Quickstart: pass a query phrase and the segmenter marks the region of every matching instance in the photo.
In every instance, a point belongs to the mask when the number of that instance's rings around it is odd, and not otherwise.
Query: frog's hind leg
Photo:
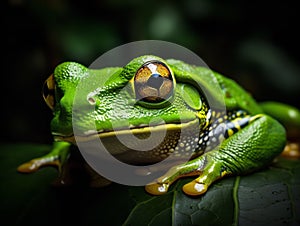
[[[71,144],[67,142],[54,142],[52,151],[46,155],[38,158],[32,159],[31,161],[24,163],[23,164],[19,166],[17,170],[22,173],[31,173],[36,171],[40,168],[44,166],[56,166],[59,170],[61,173],[62,166],[68,157],[69,153],[69,149]]]
[[[260,168],[271,162],[273,158],[280,154],[285,144],[285,130],[278,122],[270,117],[263,115],[257,115],[250,118],[249,124],[242,129],[234,133],[230,132],[230,136],[217,147],[210,151],[184,164],[177,166],[171,168],[166,174],[159,178],[153,183],[147,185],[145,190],[154,195],[163,194],[167,192],[170,185],[179,178],[182,177],[197,175],[199,177],[184,186],[183,191],[189,195],[200,195],[206,192],[209,186],[215,181],[227,175],[237,175],[251,172]]]

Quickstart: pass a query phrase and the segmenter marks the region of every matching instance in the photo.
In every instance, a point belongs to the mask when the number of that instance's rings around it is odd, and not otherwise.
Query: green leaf
[[[83,185],[60,187],[56,187],[51,184],[57,177],[57,171],[51,167],[42,169],[35,173],[26,175],[17,173],[16,169],[18,165],[35,157],[41,156],[49,151],[51,147],[47,145],[23,144],[1,145],[0,157],[1,181],[0,193],[1,207],[1,225],[64,225],[68,224],[79,225],[216,225],[300,225],[300,161],[280,158],[268,168],[252,174],[238,177],[230,177],[219,181],[211,186],[206,194],[195,198],[186,196],[180,188],[191,179],[183,179],[174,184],[166,195],[160,196],[152,196],[146,193],[143,187],[133,187],[115,184],[102,188],[91,188]]]

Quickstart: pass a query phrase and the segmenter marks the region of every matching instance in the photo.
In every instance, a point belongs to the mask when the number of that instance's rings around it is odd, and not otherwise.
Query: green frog
[[[53,112],[53,118],[51,122],[51,129],[54,140],[52,151],[47,155],[32,160],[19,166],[18,171],[25,173],[33,172],[44,166],[52,165],[61,169],[68,159],[71,145],[96,139],[100,139],[113,149],[113,155],[120,160],[134,165],[150,165],[165,160],[170,156],[183,157],[187,160],[171,167],[160,177],[145,186],[146,191],[154,195],[159,195],[167,192],[171,184],[181,177],[196,176],[192,181],[183,186],[183,190],[186,194],[194,196],[204,194],[212,183],[226,176],[247,174],[265,167],[282,152],[286,144],[286,130],[285,125],[292,125],[295,129],[300,129],[300,111],[294,107],[275,102],[267,102],[259,104],[253,99],[251,95],[232,80],[207,68],[188,64],[182,61],[173,59],[164,59],[150,54],[135,58],[123,67],[112,67],[100,69],[90,69],[78,63],[72,62],[65,62],[56,67],[53,74],[46,80],[44,88],[44,99]],[[159,133],[166,130],[164,138],[160,144],[147,151],[138,151],[131,147],[126,147],[117,144],[115,137],[132,134],[141,139],[151,133]],[[76,94],[76,102],[81,107],[74,112],[74,100]],[[78,90],[78,84],[85,81],[85,85]],[[73,129],[74,125],[77,129],[76,140]],[[179,134],[184,128],[184,135]]]

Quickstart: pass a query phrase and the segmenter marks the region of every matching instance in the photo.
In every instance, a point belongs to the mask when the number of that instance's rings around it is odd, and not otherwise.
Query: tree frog
[[[213,182],[226,176],[247,174],[266,166],[277,156],[282,152],[286,144],[286,130],[282,124],[292,124],[295,128],[300,129],[300,111],[293,107],[275,102],[257,103],[252,96],[232,80],[207,68],[190,65],[182,61],[173,59],[163,59],[157,56],[145,55],[135,58],[123,67],[114,67],[99,69],[90,69],[78,63],[72,62],[65,62],[56,67],[53,74],[46,80],[44,90],[44,99],[53,112],[53,118],[51,122],[51,129],[54,139],[53,148],[51,152],[45,156],[30,161],[19,166],[18,171],[27,173],[36,171],[42,166],[53,165],[61,169],[68,159],[70,147],[81,139],[74,139],[72,117],[73,101],[77,85],[85,79],[89,78],[89,82],[81,91],[82,98],[81,102],[82,108],[93,106],[94,111],[86,113],[82,109],[81,116],[76,125],[80,130],[82,140],[102,138],[108,140],[120,133],[125,134],[129,133],[141,136],[152,128],[156,128],[153,132],[161,130],[158,118],[164,120],[167,131],[165,139],[158,146],[147,152],[139,152],[129,149],[117,150],[115,155],[128,162],[144,165],[159,162],[171,155],[182,156],[190,155],[188,161],[171,167],[165,174],[152,183],[145,186],[147,192],[154,195],[159,195],[167,192],[171,184],[181,177],[196,176],[192,181],[183,186],[183,190],[186,194],[194,196],[204,194]],[[178,133],[183,127],[190,132],[180,141]],[[96,130],[90,131],[90,123],[96,125]],[[220,91],[215,91],[216,84],[220,87]],[[222,102],[226,108],[220,107]],[[113,144],[116,150],[118,145]]]

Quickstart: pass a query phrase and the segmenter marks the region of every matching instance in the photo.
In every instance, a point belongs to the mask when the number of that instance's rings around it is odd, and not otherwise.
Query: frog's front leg
[[[157,195],[166,193],[170,185],[179,178],[194,175],[200,175],[200,176],[183,187],[183,191],[189,195],[199,195],[205,193],[209,186],[215,181],[227,175],[238,175],[248,173],[263,167],[272,161],[284,148],[286,140],[285,130],[282,125],[270,117],[265,115],[257,115],[249,118],[249,124],[230,136],[217,147],[210,151],[184,164],[171,168],[165,175],[161,177],[155,182],[146,186],[146,190],[152,194]]]
[[[29,173],[37,171],[37,170],[43,166],[49,166],[49,165],[58,167],[58,168],[61,173],[62,166],[65,162],[67,159],[69,154],[69,150],[71,143],[65,142],[54,142],[53,145],[52,151],[44,156],[37,158],[34,159],[19,166],[17,170],[22,173]]]

